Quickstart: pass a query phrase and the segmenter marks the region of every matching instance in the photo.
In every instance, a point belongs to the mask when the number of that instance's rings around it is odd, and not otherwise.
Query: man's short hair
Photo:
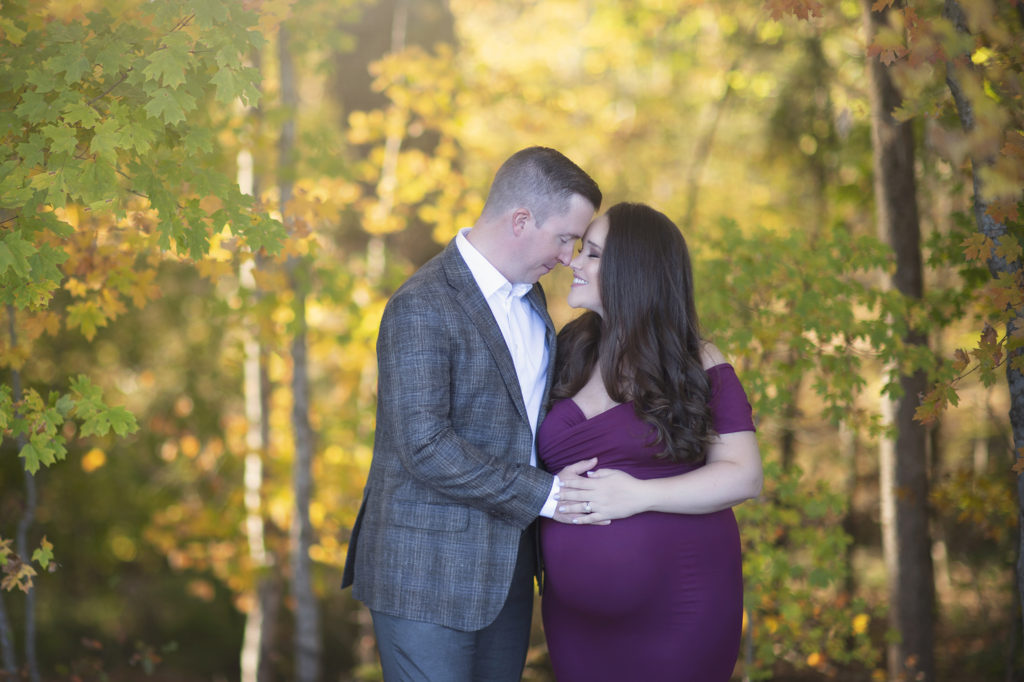
[[[498,170],[492,183],[482,214],[494,216],[520,206],[530,209],[537,224],[541,224],[552,215],[563,215],[568,211],[571,195],[579,194],[593,205],[595,210],[599,209],[602,201],[602,194],[597,184],[587,173],[557,150],[538,145],[520,150],[507,159]]]

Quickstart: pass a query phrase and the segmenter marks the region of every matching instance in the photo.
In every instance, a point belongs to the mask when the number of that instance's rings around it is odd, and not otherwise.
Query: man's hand
[[[558,496],[559,503],[555,513],[569,516],[573,524],[607,524],[613,519],[626,518],[645,511],[649,501],[644,493],[644,482],[618,470],[608,469],[589,471],[587,475],[572,479],[568,484],[564,480]]]

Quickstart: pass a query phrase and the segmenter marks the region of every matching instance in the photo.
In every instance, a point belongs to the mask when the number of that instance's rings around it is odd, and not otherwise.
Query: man
[[[538,279],[557,264],[568,265],[574,248],[602,201],[599,187],[585,172],[553,148],[533,147],[516,152],[498,169],[480,218],[416,273],[391,298],[382,317],[377,349],[379,372],[377,420],[374,453],[362,504],[352,535],[342,584],[370,608],[386,681],[519,681],[528,646],[537,562],[534,523],[539,514],[567,521],[554,510],[559,479],[536,467],[535,436],[551,383],[555,335]],[[578,476],[594,465],[592,459],[562,471],[560,478]]]

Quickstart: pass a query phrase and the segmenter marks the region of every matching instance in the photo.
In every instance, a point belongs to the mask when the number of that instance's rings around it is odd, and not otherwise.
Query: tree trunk
[[[28,547],[28,534],[34,520],[37,503],[37,481],[33,474],[26,470],[23,473],[25,485],[25,504],[23,514],[17,525],[15,541],[15,550],[22,561],[28,562],[31,556]],[[39,682],[40,678],[36,650],[35,589],[34,585],[25,595],[24,633],[25,661],[30,682]],[[9,333],[11,348],[17,348],[18,340],[14,306],[9,304],[7,308],[9,321]],[[11,373],[13,401],[17,404],[22,400],[22,387],[20,370],[12,369]],[[27,444],[27,438],[21,434],[17,440],[17,447],[19,451]]]
[[[2,658],[3,671],[9,677],[13,678],[17,668],[17,663],[13,640],[12,636],[13,634],[3,598],[2,592],[0,592],[0,654]]]
[[[243,481],[246,516],[245,528],[250,558],[257,573],[250,609],[246,616],[240,665],[240,682],[269,682],[273,678],[271,665],[277,612],[279,601],[274,556],[266,550],[265,535],[266,523],[262,506],[263,461],[269,442],[269,421],[262,348],[258,338],[256,321],[251,321],[243,331],[244,363],[243,392],[247,426]],[[252,155],[246,151],[238,156],[238,179],[240,190],[249,195],[258,195]],[[239,285],[259,297],[253,273],[258,263],[258,254],[253,254],[240,268]]]
[[[925,374],[919,371],[911,375],[899,375],[900,398],[883,398],[883,415],[895,436],[880,445],[883,546],[889,582],[890,625],[901,636],[888,649],[888,668],[890,680],[913,679],[934,680],[934,583],[929,526],[928,496],[927,431],[913,419],[919,396],[928,384]],[[877,58],[869,61],[875,199],[879,233],[890,243],[897,261],[891,285],[907,297],[922,298],[923,276],[914,166],[914,140],[911,125],[896,123],[891,114],[901,100],[887,68]],[[889,12],[872,12],[872,0],[864,0],[864,22],[869,44]],[[924,345],[927,339],[909,326],[903,340],[907,346]]]
[[[454,18],[447,0],[377,0],[366,4],[356,20],[343,28],[356,38],[355,48],[335,55],[331,94],[339,100],[343,127],[352,111],[389,111],[393,104],[386,94],[374,88],[371,64],[385,56],[408,46],[419,46],[429,52],[439,44],[455,45],[457,41]],[[384,238],[372,237],[382,244],[386,242],[387,253],[406,260],[414,266],[423,264],[438,252],[439,246],[432,236],[432,229],[413,212],[408,218],[405,229]],[[343,232],[344,248],[352,252],[365,249],[373,256],[381,251],[378,245],[366,243],[372,238],[357,224],[349,224]],[[428,127],[421,135],[397,139],[405,150],[416,149],[429,157],[439,144],[439,133]],[[369,147],[354,145],[348,151],[360,159],[370,152]],[[376,191],[378,196],[384,198],[376,184],[368,184],[363,188],[369,194]],[[394,141],[388,139],[385,154],[392,154]],[[385,159],[382,170],[387,173],[390,161]],[[386,178],[383,174],[377,184],[386,184]]]
[[[0,592],[0,656],[2,656],[3,670],[8,676],[13,677],[17,669],[17,658],[14,645],[13,631],[3,598],[4,593]],[[11,341],[13,345],[16,338],[15,315],[14,307],[9,305],[7,309],[9,320]],[[14,400],[20,399],[20,395],[15,394]],[[18,449],[23,446],[19,442]],[[18,371],[12,370],[12,374]]]
[[[686,194],[685,214],[680,226],[685,233],[692,230],[696,222],[701,178],[706,162],[710,154],[716,132],[723,115],[734,91],[727,79],[726,85],[723,93],[712,105],[710,119],[697,139],[693,152],[690,156],[691,162],[687,169],[685,182]],[[728,75],[738,67],[740,61],[735,59],[724,72]]]
[[[980,170],[994,162],[993,158],[976,158],[972,156],[973,180],[973,205],[977,229],[996,244],[988,261],[989,271],[994,279],[1003,274],[1019,279],[1021,267],[1020,261],[1010,261],[996,254],[996,249],[1008,232],[1007,226],[987,213],[990,200]],[[1024,348],[1019,347],[1006,353],[1006,373],[1010,402],[1009,416],[1013,437],[1015,458],[1024,457],[1024,373],[1014,367],[1024,353]],[[975,130],[975,118],[973,106],[962,85],[962,78],[971,77],[970,61],[966,60],[963,66],[952,63],[947,64],[947,84],[953,97],[963,129],[968,135]],[[1024,471],[1017,475],[1018,515],[1018,551],[1016,569],[1016,580],[1021,617],[1024,618]],[[969,33],[961,8],[955,0],[945,0],[944,14],[955,26],[958,32]],[[1024,309],[1010,310],[1006,327],[1007,339],[1024,327]],[[1024,8],[1018,6],[1017,11],[1024,25]]]
[[[313,436],[309,418],[309,389],[307,348],[306,297],[308,278],[303,259],[291,257],[287,267],[294,298],[294,333],[291,346],[292,374],[294,453],[293,481],[295,504],[292,526],[292,594],[295,600],[295,678],[300,682],[313,682],[320,678],[321,648],[317,605],[312,586],[312,564],[309,553],[313,540],[313,532],[309,512],[312,489]],[[282,25],[279,36],[279,57],[282,105],[286,112],[280,138],[278,179],[282,220],[288,225],[286,208],[292,192],[291,169],[295,135],[295,110],[298,100],[286,26]]]

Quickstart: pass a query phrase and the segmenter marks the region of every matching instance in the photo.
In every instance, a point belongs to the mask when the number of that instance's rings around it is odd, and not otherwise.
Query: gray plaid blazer
[[[453,239],[445,250],[422,267],[390,298],[383,315],[377,345],[379,380],[374,452],[361,506],[350,539],[342,587],[353,586],[353,596],[375,611],[467,631],[481,629],[496,619],[508,593],[521,534],[537,517],[552,486],[552,475],[529,464],[533,438],[512,358],[489,307]],[[539,284],[526,297],[545,321],[552,364],[556,336]],[[548,390],[553,376],[549,365]]]

